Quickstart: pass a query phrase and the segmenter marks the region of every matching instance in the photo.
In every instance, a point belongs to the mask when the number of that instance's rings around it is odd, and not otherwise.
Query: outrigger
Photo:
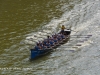
[[[71,32],[72,31],[68,29],[67,31],[66,29],[62,35],[64,36],[64,38],[62,37],[63,38],[58,41],[60,42],[55,42],[55,44],[53,45],[49,45],[49,47],[46,47],[48,45],[44,45],[45,47],[45,48],[38,49],[34,47],[33,49],[30,49],[31,53],[30,58],[30,60],[35,59],[35,58],[40,56],[43,55],[44,55],[50,52],[54,49],[63,44],[67,42],[70,37]],[[55,35],[60,35],[62,33],[60,32],[59,32]],[[45,39],[48,40],[48,39],[49,38]],[[56,36],[56,38],[57,38],[57,37]],[[42,42],[43,42],[43,41],[42,40]]]

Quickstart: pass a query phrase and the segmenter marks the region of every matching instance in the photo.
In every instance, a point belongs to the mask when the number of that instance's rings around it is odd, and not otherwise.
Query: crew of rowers
[[[35,50],[42,50],[46,48],[51,48],[55,46],[55,45],[60,43],[60,41],[61,43],[64,38],[65,40],[64,30],[64,26],[62,24],[62,29],[60,33],[59,34],[55,34],[51,36],[53,37],[47,36],[47,39],[43,39],[45,40],[41,42],[39,41],[35,47]]]

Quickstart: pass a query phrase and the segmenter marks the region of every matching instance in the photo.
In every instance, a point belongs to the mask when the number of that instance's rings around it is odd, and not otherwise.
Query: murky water
[[[99,41],[100,41],[99,37],[100,37],[100,9],[100,1],[98,0],[58,0],[56,1],[52,0],[48,1],[44,0],[39,1],[37,0],[27,0],[29,1],[23,0],[18,0],[16,1],[10,0],[8,1],[1,1],[0,4],[0,55],[0,73],[6,75],[23,75],[21,74],[28,75],[32,75],[30,74],[37,75],[99,75],[100,73],[100,67],[99,69],[100,63],[100,58],[99,60],[100,55],[99,51],[100,51]],[[31,62],[29,61],[30,53],[29,47],[31,46],[33,47],[36,41],[40,40],[44,40],[42,39],[47,37],[46,36],[56,32],[59,30],[59,26],[61,25],[64,24],[67,28],[71,27],[72,31],[70,40],[66,44],[62,45],[58,48],[49,54],[42,57]],[[34,34],[36,37],[35,39],[33,36]],[[78,37],[74,35],[76,35],[81,35]],[[92,35],[93,36],[88,36],[88,35]]]

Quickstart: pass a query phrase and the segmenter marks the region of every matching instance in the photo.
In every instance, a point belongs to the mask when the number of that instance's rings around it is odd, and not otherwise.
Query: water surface
[[[56,1],[52,0],[48,1],[44,0],[38,1],[40,0],[19,0],[15,1],[11,0],[5,1],[1,0],[0,5],[0,43],[1,47],[0,48],[0,73],[6,75],[22,75],[22,74],[26,75],[30,74],[39,75],[98,75],[100,74],[99,69],[100,71],[99,65],[100,67],[100,58],[99,60],[100,55],[99,51],[100,51],[99,43],[100,31],[100,15],[100,1],[98,0],[58,0]],[[71,34],[71,38],[70,38],[69,42],[61,46],[49,54],[45,56],[31,62],[29,61],[30,53],[29,49],[30,45],[34,46],[34,42],[33,41],[37,39],[33,38],[31,41],[27,40],[31,37],[36,34],[38,40],[41,40],[40,35],[43,39],[44,38],[48,35],[47,32],[52,33],[54,33],[58,31],[60,25],[64,25],[68,28],[69,26],[73,30]],[[83,36],[81,37],[83,38],[78,38],[72,35],[93,35],[91,37],[87,38]],[[81,46],[77,46],[77,44],[81,44]],[[67,47],[71,45],[70,49]],[[42,32],[41,34],[39,33]],[[23,42],[24,44],[21,43]],[[6,68],[5,70],[3,69]]]

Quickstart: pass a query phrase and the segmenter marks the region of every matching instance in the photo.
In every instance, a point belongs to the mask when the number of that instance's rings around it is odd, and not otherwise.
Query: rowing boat
[[[35,48],[31,49],[30,48],[31,53],[30,56],[30,60],[35,59],[35,58],[46,54],[50,52],[54,49],[67,42],[70,37],[71,30],[65,30],[64,33],[65,38],[60,41],[60,42],[55,44],[53,47],[42,49],[36,50]],[[56,33],[59,34],[60,34],[60,32]]]

